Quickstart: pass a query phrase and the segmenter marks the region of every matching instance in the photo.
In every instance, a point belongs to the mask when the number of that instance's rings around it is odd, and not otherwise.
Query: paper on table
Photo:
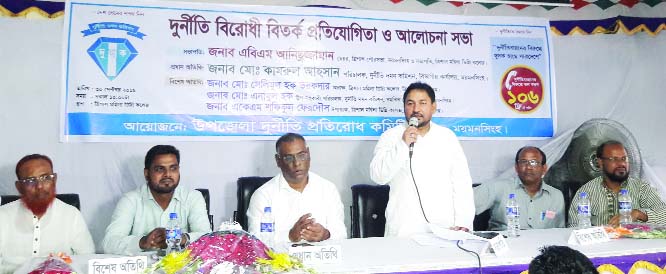
[[[432,233],[422,233],[420,234],[415,234],[411,236],[412,241],[413,240],[420,245],[425,246],[448,247],[455,247],[456,243],[456,241],[446,240],[441,238],[437,236]]]
[[[459,231],[455,231],[435,225],[431,225],[431,231],[434,233],[424,233],[412,235],[411,239],[423,246],[432,246],[444,248],[457,248],[458,241],[461,241],[460,244],[464,249],[473,251],[481,255],[489,254],[490,243],[488,239],[482,238],[467,232]]]
[[[474,235],[470,233],[458,230],[459,231],[449,229],[439,225],[430,223],[429,226],[430,229],[436,236],[446,240],[473,240],[488,241],[487,239]]]

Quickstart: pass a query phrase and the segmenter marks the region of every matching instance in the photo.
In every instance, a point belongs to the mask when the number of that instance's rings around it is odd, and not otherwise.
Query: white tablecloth
[[[343,250],[343,259],[341,264],[316,267],[318,271],[328,273],[356,273],[399,272],[433,270],[476,267],[478,263],[476,257],[457,248],[454,243],[447,247],[421,246],[411,239],[403,238],[369,238],[365,239],[351,239],[339,241]],[[510,251],[498,258],[494,255],[481,256],[482,266],[489,266],[527,264],[539,253],[539,248],[548,245],[567,245],[567,241],[572,229],[548,229],[544,230],[523,230],[519,238],[506,238]],[[591,258],[666,252],[666,240],[617,239],[609,242],[585,246],[569,245],[571,247],[580,251]]]
[[[478,263],[476,257],[457,248],[454,243],[444,247],[428,246],[420,245],[410,238],[380,238],[348,239],[328,242],[325,244],[339,244],[342,248],[342,262],[338,264],[323,265],[315,266],[316,271],[322,273],[356,273],[399,272],[451,269],[476,267]],[[506,238],[510,251],[500,257],[493,255],[486,255],[481,257],[482,266],[493,266],[527,264],[537,255],[540,247],[548,245],[566,245],[571,229],[549,229],[545,230],[522,230],[520,238]],[[608,242],[586,246],[569,246],[580,251],[591,258],[666,252],[666,240],[657,240],[619,239]],[[113,255],[97,254],[72,256],[74,267],[82,273],[87,273],[87,261],[92,258],[112,257]],[[24,265],[16,273],[24,274],[30,271],[42,260],[36,258]]]

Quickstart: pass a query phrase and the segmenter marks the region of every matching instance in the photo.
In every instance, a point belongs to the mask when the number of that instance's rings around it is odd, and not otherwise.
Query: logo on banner
[[[89,55],[109,80],[114,80],[130,63],[138,54],[136,50],[128,39],[122,38],[100,37],[89,47],[87,51]],[[127,35],[142,39],[146,34],[139,32],[139,27],[128,24],[116,22],[101,22],[99,23],[93,23],[88,25],[89,28],[82,31],[84,37],[95,34],[99,34],[101,30],[118,30],[126,32]]]
[[[501,97],[508,107],[520,113],[531,113],[540,106],[543,100],[543,84],[540,76],[531,68],[524,66],[514,66],[507,70],[501,80]]]

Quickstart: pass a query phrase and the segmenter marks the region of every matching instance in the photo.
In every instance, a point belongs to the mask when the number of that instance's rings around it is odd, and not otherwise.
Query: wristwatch
[[[181,247],[186,247],[190,242],[190,237],[188,233],[183,233],[183,236],[186,238],[184,242],[181,243]]]

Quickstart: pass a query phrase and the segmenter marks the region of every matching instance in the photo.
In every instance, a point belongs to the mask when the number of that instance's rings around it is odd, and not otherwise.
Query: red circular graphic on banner
[[[540,77],[535,71],[530,68],[522,66],[516,66],[507,70],[501,80],[501,96],[506,105],[515,111],[521,113],[531,113],[540,106],[543,99],[543,84]]]

